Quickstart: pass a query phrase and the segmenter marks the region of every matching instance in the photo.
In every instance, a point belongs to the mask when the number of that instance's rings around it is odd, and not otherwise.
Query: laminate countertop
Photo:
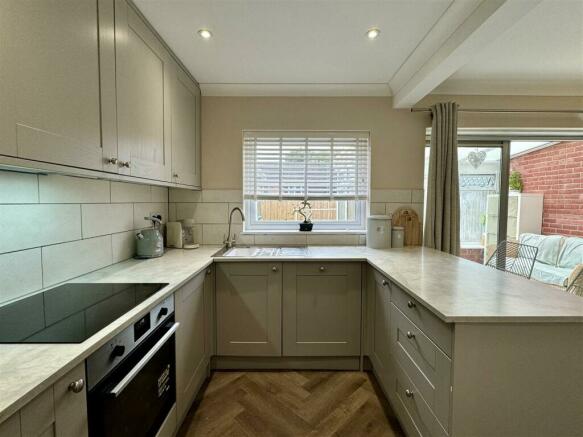
[[[7,418],[55,382],[119,332],[137,320],[153,307],[214,262],[228,262],[261,261],[267,262],[304,261],[356,261],[367,262],[426,306],[445,322],[456,323],[583,323],[583,298],[568,294],[559,289],[485,267],[476,263],[426,248],[413,248],[377,250],[359,246],[349,247],[330,247],[310,246],[305,256],[231,257],[212,257],[220,248],[216,246],[203,246],[196,250],[170,250],[161,258],[146,260],[128,260],[78,278],[70,282],[165,282],[167,286],[99,332],[80,344],[0,344],[0,423]]]

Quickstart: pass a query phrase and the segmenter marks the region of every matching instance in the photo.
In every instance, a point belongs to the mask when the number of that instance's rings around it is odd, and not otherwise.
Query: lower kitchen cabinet
[[[246,262],[234,262],[232,263],[218,263],[216,270],[216,306],[217,328],[217,356],[281,356],[282,349],[281,336],[282,274],[282,263]]]
[[[369,327],[368,332],[368,350],[369,357],[379,378],[384,382],[388,384],[391,379],[391,336],[390,331],[391,327],[390,322],[391,307],[390,300],[391,293],[389,280],[374,269],[370,268],[368,270],[367,286]]]
[[[283,356],[360,356],[361,318],[361,265],[357,263],[305,263],[285,263],[283,267]]]
[[[175,317],[180,326],[176,333],[176,369],[177,411],[178,423],[180,423],[188,411],[199,389],[207,375],[207,361],[205,326],[205,279],[208,275],[204,272],[198,275],[181,288],[175,294]]]
[[[88,435],[87,407],[85,381],[85,367],[83,362],[77,366],[52,386],[43,392],[7,420],[0,424],[0,437],[83,437]]]
[[[216,334],[215,311],[215,268],[213,264],[206,269],[206,277],[204,281],[204,294],[205,316],[205,359],[208,363],[212,356],[216,355]]]

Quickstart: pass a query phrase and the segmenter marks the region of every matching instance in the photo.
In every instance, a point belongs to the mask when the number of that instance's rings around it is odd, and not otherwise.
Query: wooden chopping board
[[[402,226],[404,229],[404,246],[421,246],[421,225],[417,214],[411,207],[399,207],[392,215],[392,226]]]

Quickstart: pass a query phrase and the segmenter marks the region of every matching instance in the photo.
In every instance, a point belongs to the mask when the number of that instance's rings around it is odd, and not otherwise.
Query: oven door
[[[90,437],[131,436],[133,437],[155,436],[164,420],[176,401],[175,362],[175,341],[174,334],[179,324],[174,322],[174,316],[168,322],[161,326],[135,350],[114,370],[89,392],[88,401]]]

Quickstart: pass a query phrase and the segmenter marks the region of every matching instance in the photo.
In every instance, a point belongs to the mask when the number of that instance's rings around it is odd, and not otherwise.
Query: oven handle
[[[110,394],[118,397],[126,387],[146,365],[150,360],[164,345],[174,334],[181,323],[175,322],[170,328],[160,339],[144,356],[128,373],[109,393]]]

